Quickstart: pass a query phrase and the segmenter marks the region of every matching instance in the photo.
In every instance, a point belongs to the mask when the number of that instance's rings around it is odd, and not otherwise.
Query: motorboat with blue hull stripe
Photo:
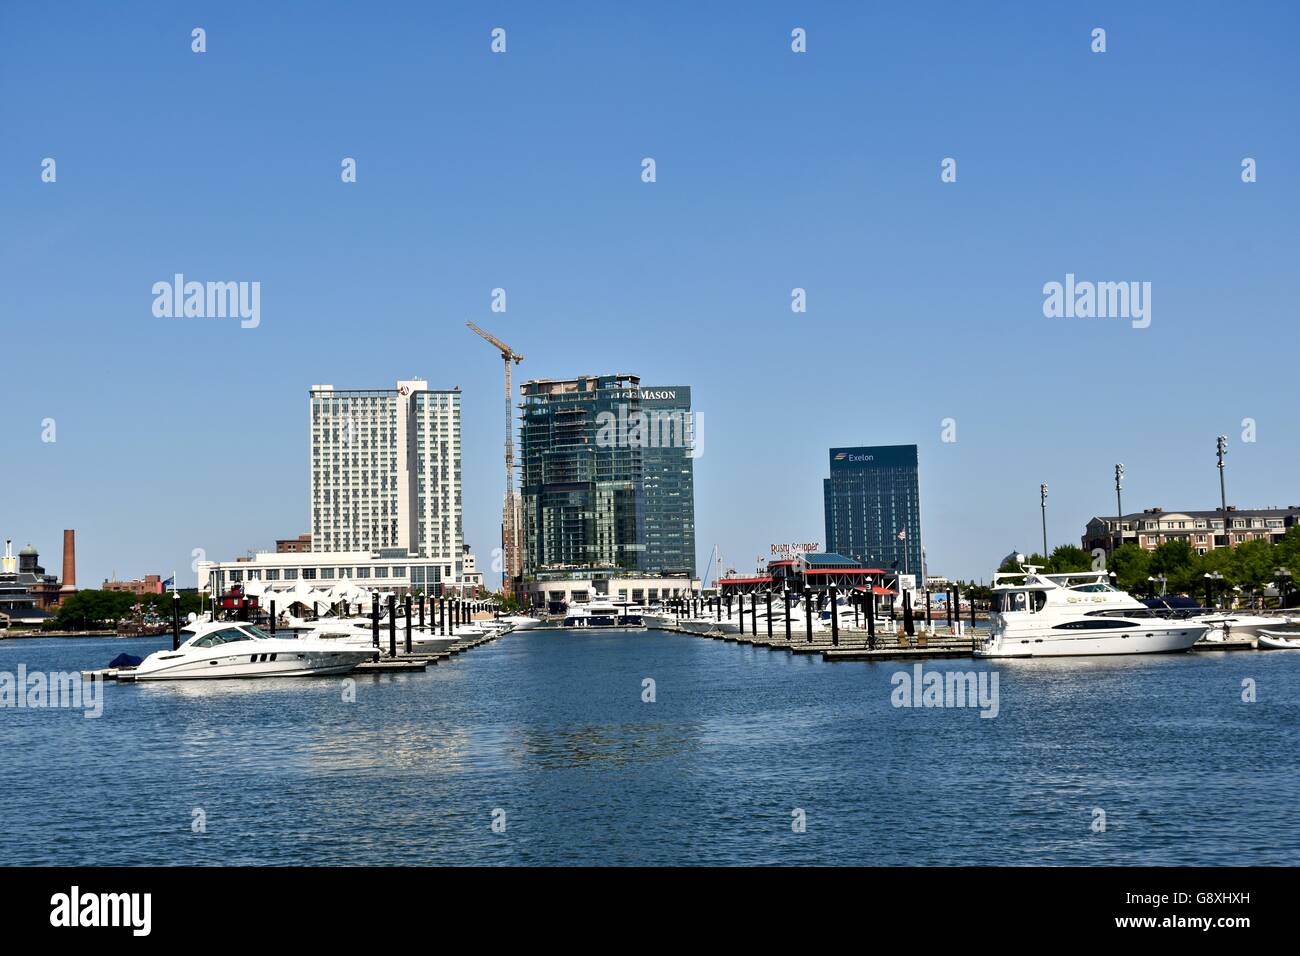
[[[974,654],[980,657],[1045,657],[1164,653],[1186,651],[1206,634],[1210,626],[1199,621],[1164,617],[1110,583],[1107,571],[1046,575],[1036,566],[1022,566],[1021,572],[995,573],[989,635],[976,644]]]

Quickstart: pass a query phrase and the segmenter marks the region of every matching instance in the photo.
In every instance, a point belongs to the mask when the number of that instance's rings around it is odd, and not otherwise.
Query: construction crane
[[[504,363],[505,427],[505,504],[503,510],[503,557],[504,561],[503,590],[513,591],[514,577],[521,565],[521,557],[517,552],[517,530],[515,526],[514,485],[513,477],[514,461],[512,390],[512,372],[511,363],[521,363],[524,356],[472,322],[467,322],[467,327],[499,350]]]

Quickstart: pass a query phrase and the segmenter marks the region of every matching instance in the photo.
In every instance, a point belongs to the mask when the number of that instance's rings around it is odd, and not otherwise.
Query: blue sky
[[[706,446],[696,466],[699,567],[715,542],[743,570],[774,541],[824,541],[821,489],[828,446],[916,442],[921,457],[924,535],[931,573],[986,578],[1001,555],[1039,543],[1038,483],[1049,482],[1048,537],[1076,544],[1088,517],[1113,510],[1112,463],[1126,463],[1128,507],[1205,508],[1217,504],[1214,436],[1230,435],[1228,499],[1241,506],[1300,504],[1300,450],[1291,382],[1297,322],[1297,5],[1290,3],[1019,3],[994,4],[396,4],[9,4],[0,9],[0,348],[5,398],[0,536],[34,542],[56,571],[63,527],[77,528],[80,583],[188,568],[193,547],[227,558],[307,530],[307,386],[385,386],[413,374],[463,389],[465,535],[485,562],[497,540],[502,496],[500,358],[463,327],[473,319],[526,353],[525,378],[632,371],[649,384],[691,384]],[[262,323],[153,317],[151,285],[178,272],[197,279],[261,281]],[[1152,282],[1152,323],[1043,317],[1042,285],[1070,272],[1082,279]],[[491,28],[507,29],[508,53],[489,53]],[[340,183],[341,158],[357,159],[358,183]],[[791,288],[807,289],[808,313],[790,313]],[[1257,159],[1259,182],[1241,183],[1242,157]],[[957,183],[939,182],[942,158],[958,160]],[[790,52],[792,28],[807,29],[808,53]],[[508,312],[489,311],[492,288],[507,289]],[[1107,53],[1090,53],[1090,31],[1107,29]],[[191,53],[190,30],[206,28],[208,52]],[[58,182],[40,182],[42,158],[57,159]],[[641,158],[656,159],[658,182],[641,182]],[[956,419],[957,442],[941,442],[942,419]],[[40,441],[44,418],[56,419],[57,442]],[[1258,441],[1240,441],[1245,417],[1257,421]]]

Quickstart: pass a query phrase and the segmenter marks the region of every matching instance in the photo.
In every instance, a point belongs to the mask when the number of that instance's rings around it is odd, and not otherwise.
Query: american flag
[[[897,537],[901,541],[906,539],[906,528],[899,530]]]

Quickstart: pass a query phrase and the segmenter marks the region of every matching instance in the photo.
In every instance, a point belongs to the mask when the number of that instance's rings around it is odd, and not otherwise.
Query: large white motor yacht
[[[339,641],[271,637],[259,628],[246,622],[218,621],[193,621],[181,632],[184,639],[177,650],[162,650],[149,655],[132,673],[135,680],[162,680],[326,675],[347,673],[375,654],[371,648],[349,646]]]
[[[1027,657],[1132,654],[1185,651],[1205,635],[1208,625],[1194,621],[1162,618],[1128,594],[1111,586],[1106,572],[1041,574],[1038,567],[1024,566],[1021,572],[994,574],[990,634],[975,646],[976,657]]]
[[[644,626],[640,607],[632,605],[617,605],[603,600],[575,605],[568,610],[563,621],[563,628],[623,628]]]

